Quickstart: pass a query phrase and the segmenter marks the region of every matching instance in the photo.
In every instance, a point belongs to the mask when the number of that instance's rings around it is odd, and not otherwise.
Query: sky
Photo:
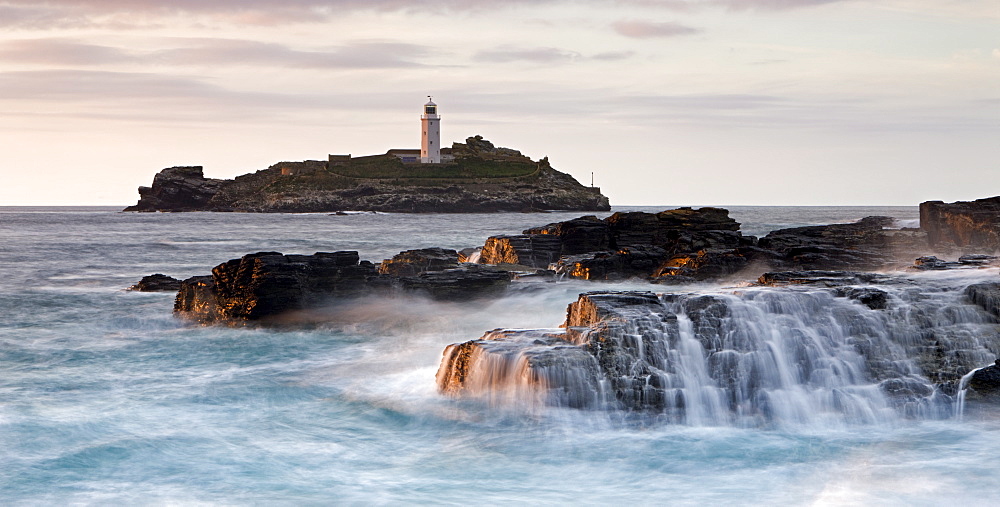
[[[927,200],[970,200],[1000,194],[1000,2],[993,0],[189,0],[0,0],[0,205],[131,205],[162,167],[201,164],[207,177],[230,178],[284,161],[325,160],[328,153],[363,155],[419,146],[421,105],[432,95],[442,117],[442,142],[446,145],[477,134],[536,159],[547,155],[554,168],[601,187],[614,205],[915,205]]]

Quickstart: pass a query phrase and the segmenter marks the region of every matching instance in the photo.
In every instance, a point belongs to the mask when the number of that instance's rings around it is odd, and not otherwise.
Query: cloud
[[[671,37],[695,34],[701,32],[701,30],[674,22],[651,22],[635,20],[623,20],[612,24],[613,29],[619,34],[627,37],[644,39],[647,38],[654,38]]]
[[[206,39],[190,47],[157,51],[151,55],[157,61],[175,65],[235,65],[322,69],[361,68],[396,68],[420,66],[414,59],[432,53],[426,46],[395,42],[374,41],[360,42],[318,51],[305,51],[293,49],[285,45],[244,40]]]
[[[520,61],[539,63],[552,63],[573,61],[582,57],[579,53],[552,47],[518,48],[507,46],[495,49],[482,51],[475,54],[473,59],[477,61],[501,63]]]
[[[433,13],[438,14],[489,11],[520,5],[534,6],[540,2],[551,3],[567,0],[509,0],[499,3],[482,0],[285,0],[278,2],[271,0],[171,0],[167,2],[160,0],[0,0],[0,27],[14,27],[26,29],[43,29],[94,26],[119,28],[142,27],[159,18],[180,15],[203,15],[238,25],[278,25],[290,23],[321,22],[356,11],[380,12]]]
[[[532,8],[542,4],[561,4],[569,8],[584,6],[602,7],[607,3],[597,0],[507,0],[500,2],[481,0],[284,0],[279,2],[272,0],[112,0],[0,0],[0,27],[34,29],[96,27],[122,29],[146,27],[165,17],[199,15],[238,25],[279,25],[291,23],[321,22],[355,12],[389,12],[447,14],[462,13],[489,14],[498,10],[522,7]],[[846,0],[619,0],[623,4],[681,12],[689,12],[711,7],[721,7],[733,10],[753,10],[770,11],[815,6]]]
[[[764,11],[768,10],[772,11],[783,10],[805,7],[812,7],[827,4],[846,1],[847,0],[709,0],[709,3],[725,7],[734,10],[759,10]]]
[[[357,41],[346,45],[316,50],[299,50],[280,44],[234,39],[180,39],[167,39],[167,43],[178,47],[153,51],[132,51],[120,48],[90,44],[73,39],[52,38],[48,39],[23,39],[0,43],[0,59],[9,63],[68,66],[73,67],[136,63],[146,65],[154,63],[176,66],[260,66],[282,68],[332,69],[399,68],[422,66],[415,59],[428,55],[432,52],[425,46],[387,41]]]
[[[90,66],[134,61],[135,57],[118,48],[89,44],[71,39],[32,39],[16,40],[0,43],[0,60],[9,63],[22,63],[65,66],[74,65],[81,65]]]
[[[607,52],[595,54],[590,57],[593,60],[610,61],[622,60],[627,59],[635,55],[635,51],[618,51],[614,52]]]

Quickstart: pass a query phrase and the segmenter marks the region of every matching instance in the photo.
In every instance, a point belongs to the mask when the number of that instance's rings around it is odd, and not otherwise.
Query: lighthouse
[[[423,107],[423,113],[421,116],[421,126],[422,130],[421,141],[421,150],[420,161],[423,163],[441,163],[440,128],[440,118],[437,112],[437,106],[428,95],[428,101]]]

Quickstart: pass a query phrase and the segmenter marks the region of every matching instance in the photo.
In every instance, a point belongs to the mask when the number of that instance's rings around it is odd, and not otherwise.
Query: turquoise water
[[[195,326],[171,317],[172,295],[134,293],[121,290],[148,273],[160,272],[180,278],[207,273],[216,264],[251,251],[270,250],[295,253],[352,249],[374,262],[407,248],[434,246],[457,248],[480,245],[487,236],[573,217],[578,213],[479,215],[368,215],[126,214],[107,209],[0,208],[0,498],[6,504],[487,504],[858,505],[991,505],[1000,500],[1000,472],[994,459],[1000,444],[999,420],[986,416],[931,421],[900,419],[879,425],[765,429],[748,429],[625,422],[613,415],[558,409],[526,414],[440,397],[433,380],[444,347],[498,327],[552,327],[562,322],[566,304],[594,285],[572,282],[485,302],[439,303],[416,298],[365,299],[329,310],[329,324],[309,330],[270,330]],[[773,227],[852,220],[875,213],[915,220],[916,208],[732,208],[747,232],[760,234]]]

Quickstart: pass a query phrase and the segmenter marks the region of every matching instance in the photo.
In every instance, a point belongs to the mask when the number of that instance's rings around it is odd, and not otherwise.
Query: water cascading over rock
[[[569,306],[565,331],[494,330],[480,339],[448,347],[438,375],[439,388],[449,395],[486,399],[495,404],[544,405],[622,411],[682,424],[756,427],[781,424],[882,423],[904,417],[937,418],[953,416],[959,379],[971,369],[991,363],[1000,351],[1000,329],[995,318],[966,300],[961,287],[919,285],[895,278],[880,286],[888,301],[874,306],[850,294],[873,287],[758,287],[708,293],[658,294],[647,292],[599,292],[583,294]]]

